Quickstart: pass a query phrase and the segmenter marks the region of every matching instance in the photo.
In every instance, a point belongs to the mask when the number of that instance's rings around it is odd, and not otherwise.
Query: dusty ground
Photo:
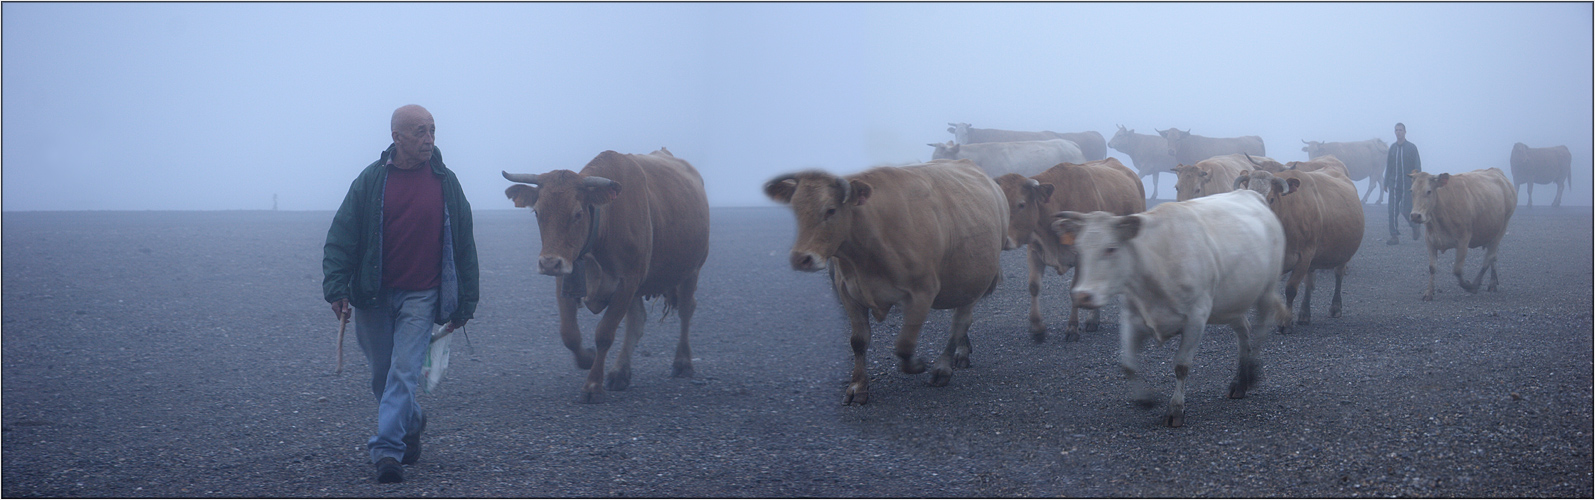
[[[785,263],[793,225],[785,208],[714,209],[712,254],[704,272],[693,342],[697,378],[668,378],[676,320],[650,321],[629,391],[613,393],[602,406],[574,403],[582,376],[556,337],[551,278],[532,272],[537,245],[533,216],[526,211],[480,210],[476,213],[484,298],[439,393],[422,397],[430,418],[423,457],[401,485],[373,485],[363,443],[374,429],[374,402],[366,387],[367,365],[350,337],[344,374],[333,376],[336,323],[321,297],[321,248],[330,212],[104,212],[3,214],[3,481],[3,496],[134,497],[420,497],[424,496],[681,497],[1386,497],[1595,497],[1592,487],[1592,221],[1590,207],[1518,209],[1500,256],[1501,292],[1467,294],[1445,273],[1435,302],[1419,302],[1428,266],[1419,241],[1384,246],[1384,206],[1368,206],[1368,235],[1345,286],[1345,316],[1328,318],[1329,274],[1322,273],[1314,324],[1288,336],[1272,336],[1262,352],[1265,380],[1242,401],[1222,397],[1234,365],[1234,334],[1211,327],[1192,372],[1186,428],[1162,428],[1161,409],[1143,410],[1130,403],[1117,366],[1116,307],[1105,311],[1105,331],[1084,334],[1082,342],[1032,344],[1025,329],[1024,257],[1020,251],[1004,253],[1006,283],[977,308],[972,369],[959,371],[948,387],[928,387],[927,376],[898,374],[889,347],[901,316],[877,326],[872,351],[873,397],[867,407],[840,406],[849,364],[845,322],[823,275],[792,272]],[[1171,343],[1146,352],[1152,387],[1166,394],[1171,387]],[[1044,290],[1049,325],[1063,321],[1066,281],[1054,275]],[[919,349],[929,355],[945,343],[949,312],[936,312]],[[473,200],[485,209],[503,200]]]

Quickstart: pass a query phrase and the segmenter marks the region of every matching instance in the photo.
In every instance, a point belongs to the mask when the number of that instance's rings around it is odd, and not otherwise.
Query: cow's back
[[[1179,140],[1177,146],[1176,160],[1183,164],[1192,164],[1212,157],[1235,154],[1249,154],[1253,156],[1266,156],[1266,150],[1262,139],[1257,136],[1247,136],[1228,138],[1212,138],[1191,134]]]
[[[1438,243],[1439,248],[1449,248],[1466,231],[1471,233],[1468,247],[1479,247],[1487,245],[1503,237],[1517,202],[1517,189],[1500,169],[1490,168],[1459,174],[1452,174],[1445,188],[1445,195],[1437,198],[1435,208],[1431,210],[1432,218],[1425,226],[1432,234],[1430,239],[1431,245]]]
[[[932,307],[943,309],[969,303],[989,292],[1000,271],[999,259],[1009,214],[1005,198],[999,186],[970,160],[939,160],[917,165],[875,168],[846,177],[870,184],[871,192],[867,202],[856,208],[855,218],[863,218],[864,224],[856,224],[849,241],[877,240],[884,248],[871,258],[886,260],[912,274],[929,273],[937,276],[941,287]],[[905,276],[885,276],[886,269],[874,269],[861,265],[856,271],[870,275],[850,279],[912,279]]]
[[[958,159],[966,159],[975,163],[989,176],[994,178],[1009,173],[1015,173],[1026,176],[1035,175],[1059,163],[1084,163],[1084,157],[1078,145],[1068,140],[1053,138],[1045,140],[977,143],[961,145],[956,155]]]
[[[626,243],[642,245],[647,256],[646,276],[642,278],[638,294],[644,296],[659,295],[702,267],[708,254],[709,212],[702,176],[689,163],[664,152],[641,155],[606,152],[583,169],[582,174],[606,177],[621,183],[621,192],[613,202],[600,209],[604,211],[602,217],[622,225],[635,241]]]
[[[1146,212],[1148,222],[1143,224],[1140,234],[1133,240],[1139,260],[1145,271],[1139,279],[1163,281],[1158,288],[1196,295],[1164,298],[1174,305],[1201,302],[1199,295],[1211,297],[1212,309],[1208,324],[1227,324],[1245,316],[1264,293],[1272,293],[1282,266],[1285,238],[1282,227],[1261,194],[1248,190],[1240,190],[1180,202],[1164,203]],[[1150,300],[1154,298],[1142,297],[1137,300]]]
[[[1125,215],[1145,211],[1145,197],[1144,188],[1137,174],[1113,157],[1107,159],[1079,164],[1066,163],[1057,165],[1033,177],[1038,183],[1054,185],[1054,191],[1042,212],[1049,215],[1061,211],[1072,211],[1084,213],[1102,211],[1120,215]]]
[[[1094,131],[1071,133],[1055,133],[1056,137],[1074,142],[1080,150],[1083,156],[1083,161],[1095,161],[1105,159],[1107,152],[1107,146],[1105,138],[1099,133]]]
[[[1517,183],[1531,182],[1538,184],[1554,183],[1568,178],[1571,162],[1570,151],[1565,145],[1545,148],[1515,147],[1523,143],[1518,143],[1514,148],[1510,161],[1512,180]]]
[[[1211,157],[1196,163],[1195,167],[1199,171],[1208,173],[1207,177],[1201,181],[1202,187],[1202,196],[1206,196],[1233,191],[1235,179],[1252,168],[1252,159],[1261,162],[1276,162],[1271,158],[1255,155],[1249,160],[1245,154],[1238,153]]]
[[[1365,224],[1363,208],[1355,186],[1344,174],[1335,170],[1325,169],[1313,171],[1290,170],[1276,175],[1282,180],[1297,179],[1300,184],[1297,191],[1280,198],[1277,214],[1286,234],[1287,248],[1283,264],[1285,270],[1294,267],[1301,248],[1309,244],[1315,248],[1311,269],[1334,268],[1349,261],[1359,248],[1363,237]]]

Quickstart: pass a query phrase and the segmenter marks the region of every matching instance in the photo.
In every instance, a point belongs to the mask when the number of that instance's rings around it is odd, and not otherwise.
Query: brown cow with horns
[[[574,354],[577,367],[590,370],[578,401],[586,403],[602,402],[606,389],[620,391],[629,387],[632,352],[641,336],[646,315],[642,300],[662,296],[666,299],[666,314],[674,307],[680,319],[680,335],[673,364],[674,377],[690,377],[693,373],[688,337],[700,269],[708,254],[709,211],[702,178],[692,166],[663,148],[648,155],[623,154],[605,150],[578,172],[557,170],[538,175],[502,173],[506,179],[518,183],[505,190],[516,207],[533,207],[543,245],[537,266],[542,274],[555,276],[561,339]],[[604,313],[595,329],[595,348],[584,349],[575,310],[584,303],[593,314]],[[626,340],[614,368],[605,377],[603,365],[621,319],[626,321]]]

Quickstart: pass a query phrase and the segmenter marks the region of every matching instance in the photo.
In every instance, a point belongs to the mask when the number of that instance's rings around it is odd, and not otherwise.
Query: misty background
[[[948,121],[1009,130],[1096,131],[1110,139],[1119,124],[1149,135],[1173,126],[1209,137],[1261,135],[1271,158],[1303,161],[1302,140],[1349,141],[1379,138],[1393,144],[1393,124],[1404,121],[1428,171],[1454,173],[1495,166],[1507,172],[1513,143],[1571,148],[1574,182],[1563,203],[1591,203],[1592,5],[1587,3],[860,4],[636,4],[4,3],[3,8],[3,210],[261,210],[317,210],[336,210],[353,178],[390,143],[389,116],[401,104],[422,104],[436,117],[438,146],[476,209],[509,209],[500,170],[528,173],[580,168],[603,150],[645,154],[664,146],[702,171],[713,206],[768,206],[760,183],[778,174],[812,167],[848,174],[873,165],[930,160],[929,142],[949,141]],[[1555,185],[1539,185],[1535,204],[1549,206]],[[1161,195],[1172,198],[1174,175],[1163,173]]]

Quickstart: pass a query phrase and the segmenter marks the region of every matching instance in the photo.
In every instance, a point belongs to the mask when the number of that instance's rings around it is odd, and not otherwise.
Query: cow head
[[[1118,129],[1112,138],[1108,141],[1108,146],[1118,151],[1125,152],[1132,149],[1131,142],[1134,133],[1133,129],[1128,129],[1121,125],[1117,125]]]
[[[1302,151],[1306,152],[1309,159],[1311,159],[1322,155],[1323,148],[1322,147],[1323,143],[1319,141],[1311,141],[1301,140],[1305,145],[1302,149]]]
[[[1205,185],[1211,174],[1206,170],[1194,165],[1179,165],[1172,170],[1177,176],[1176,189],[1177,201],[1185,201],[1207,195]]]
[[[1234,189],[1249,189],[1264,195],[1270,207],[1275,209],[1277,214],[1278,207],[1277,203],[1282,197],[1295,192],[1299,189],[1301,181],[1295,177],[1287,179],[1274,176],[1272,172],[1265,170],[1253,170],[1237,177],[1234,183]]]
[[[571,272],[576,260],[583,257],[582,252],[591,248],[591,238],[596,237],[595,207],[607,204],[617,198],[622,188],[618,182],[602,177],[582,175],[568,170],[557,170],[538,175],[501,173],[508,180],[519,183],[506,188],[505,194],[518,207],[531,207],[537,219],[542,243],[538,265],[541,274],[563,277]]]
[[[1078,258],[1072,295],[1073,303],[1079,307],[1095,309],[1105,306],[1112,297],[1121,293],[1135,266],[1135,255],[1130,243],[1141,231],[1145,218],[1140,215],[1117,216],[1101,211],[1083,214],[1078,212],[1065,211],[1054,214],[1052,227],[1062,243],[1073,245]]]
[[[949,123],[950,126],[947,130],[955,136],[954,140],[956,143],[963,144],[968,142],[968,131],[971,126],[969,123]]]
[[[853,220],[859,206],[865,205],[872,192],[872,186],[862,181],[846,179],[818,170],[780,176],[764,184],[764,193],[776,202],[790,205],[795,215],[798,233],[790,254],[792,269],[811,272],[825,269],[829,260],[851,233]]]
[[[1423,224],[1433,220],[1432,214],[1442,189],[1449,182],[1451,175],[1447,173],[1442,173],[1436,176],[1422,171],[1408,174],[1412,178],[1411,191],[1411,197],[1412,206],[1409,216],[1411,224]]]
[[[1180,141],[1189,136],[1189,129],[1182,131],[1176,128],[1171,128],[1166,130],[1158,130],[1158,133],[1167,141],[1167,151],[1170,156],[1178,158],[1177,152]]]
[[[928,143],[927,145],[935,148],[932,156],[932,160],[947,159],[954,160],[958,159],[957,155],[961,148],[961,144],[951,141],[944,143]]]
[[[1248,152],[1243,154],[1254,169],[1263,170],[1270,172],[1277,173],[1286,170],[1286,166],[1274,160],[1265,157],[1262,161],[1250,156]]]
[[[1034,179],[1010,172],[995,179],[1007,200],[1010,216],[1003,250],[1015,249],[1031,242],[1032,236],[1051,237],[1050,221],[1044,220],[1042,210],[1045,203],[1049,202],[1055,188],[1053,184],[1044,184]]]

